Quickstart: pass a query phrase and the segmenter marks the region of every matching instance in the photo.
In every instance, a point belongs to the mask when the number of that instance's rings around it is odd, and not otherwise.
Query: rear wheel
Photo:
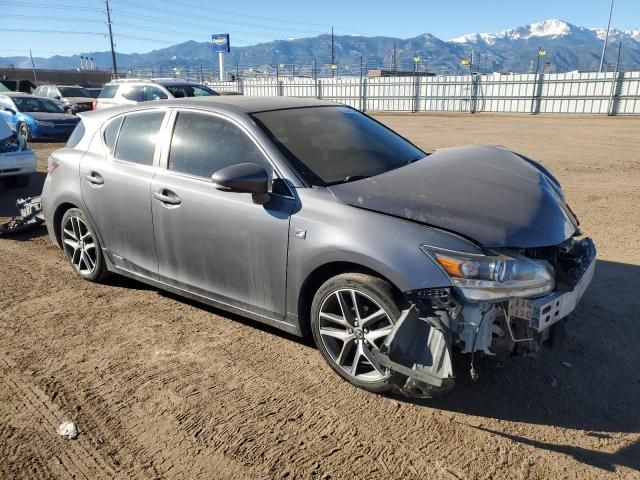
[[[97,237],[80,209],[72,208],[67,211],[64,215],[61,222],[61,232],[63,248],[66,256],[76,273],[83,278],[89,281],[96,282],[103,280],[109,275],[101,248]]]
[[[382,392],[391,390],[393,377],[397,375],[391,372],[376,361],[373,353],[382,345],[400,316],[401,311],[395,298],[393,287],[386,281],[372,276],[358,273],[345,273],[329,279],[317,291],[311,307],[311,328],[316,345],[329,365],[342,377],[354,385],[373,392]]]

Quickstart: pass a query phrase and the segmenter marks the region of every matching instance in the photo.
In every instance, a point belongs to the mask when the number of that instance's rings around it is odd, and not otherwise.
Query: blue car
[[[0,97],[0,118],[6,122],[13,131],[20,132],[28,142],[33,139],[40,140],[66,140],[70,136],[80,119],[73,115],[65,113],[56,103],[51,100],[17,92],[1,92]]]

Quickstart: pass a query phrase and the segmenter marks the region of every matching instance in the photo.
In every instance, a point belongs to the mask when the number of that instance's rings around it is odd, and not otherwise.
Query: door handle
[[[176,206],[174,205],[180,205],[181,201],[179,197],[174,193],[168,190],[164,189],[160,191],[153,193],[153,197],[157,200],[164,204]]]
[[[94,185],[102,185],[104,184],[104,180],[101,175],[100,175],[96,172],[92,172],[84,177],[90,183]]]

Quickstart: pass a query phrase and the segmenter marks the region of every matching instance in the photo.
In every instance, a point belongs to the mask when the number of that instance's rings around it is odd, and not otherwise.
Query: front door
[[[103,153],[98,149],[88,151],[81,160],[80,175],[82,195],[90,217],[97,228],[103,245],[115,265],[132,272],[152,277],[157,276],[157,265],[151,207],[151,181],[157,170],[156,141],[167,110],[161,109],[133,113],[117,117],[108,123],[101,134],[103,139],[94,139],[104,143]]]
[[[284,319],[289,220],[295,201],[290,195],[272,194],[270,201],[264,205],[253,204],[251,195],[218,191],[210,179],[214,172],[229,165],[246,162],[260,164],[273,174],[273,168],[261,148],[245,130],[225,117],[195,111],[178,111],[165,167],[159,170],[152,183],[153,200],[152,207],[160,278],[170,284],[228,305],[274,319]]]

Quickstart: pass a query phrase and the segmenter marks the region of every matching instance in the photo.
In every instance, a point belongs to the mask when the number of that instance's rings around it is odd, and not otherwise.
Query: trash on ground
[[[75,423],[71,421],[65,421],[60,424],[56,431],[61,436],[66,439],[76,439],[78,435],[78,431]]]

